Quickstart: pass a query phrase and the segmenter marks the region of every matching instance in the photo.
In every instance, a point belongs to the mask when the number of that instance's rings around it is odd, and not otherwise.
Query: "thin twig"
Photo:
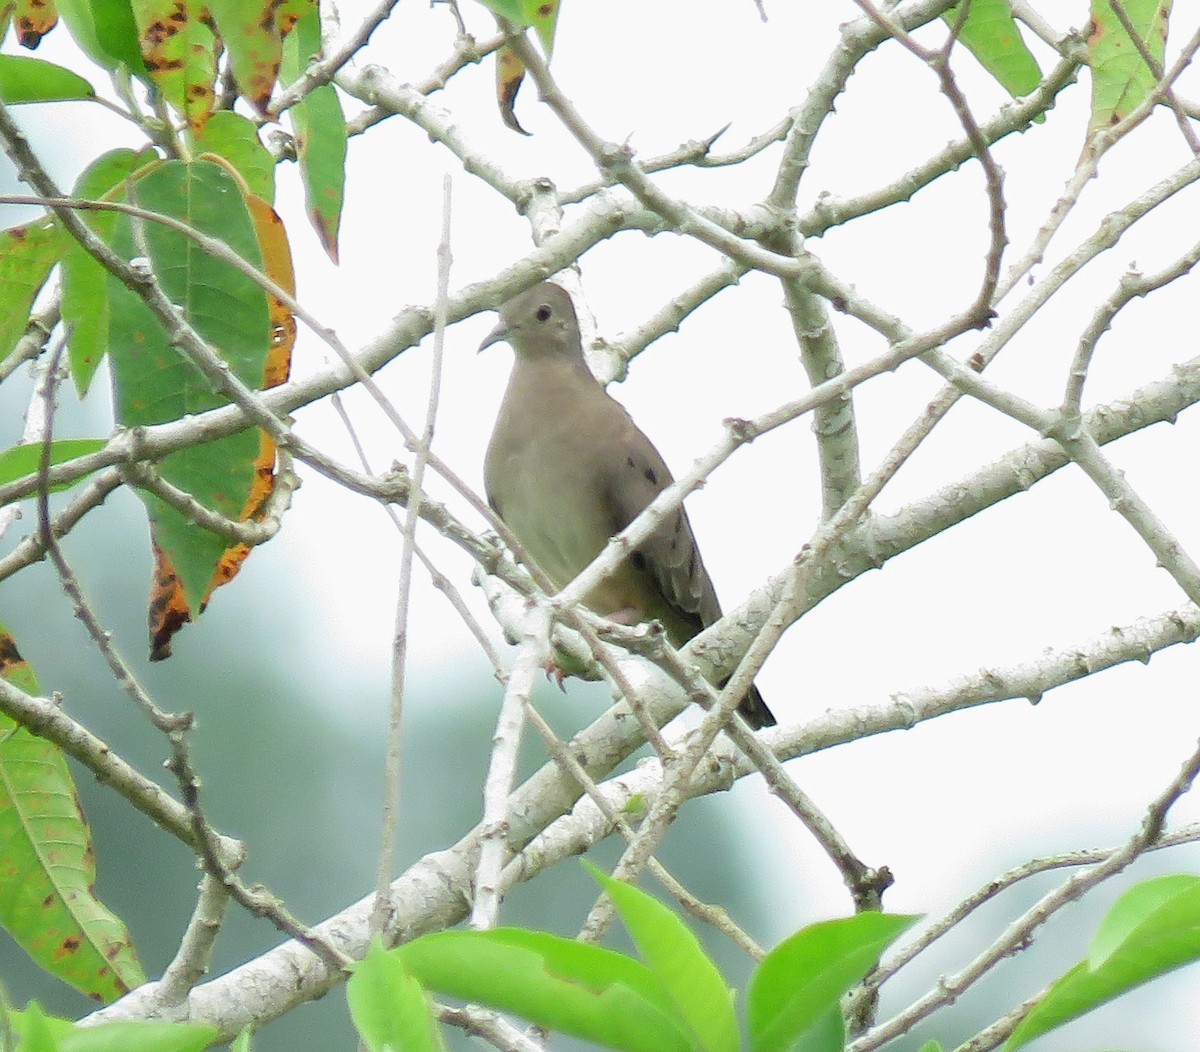
[[[1080,899],[1085,893],[1123,870],[1148,849],[1159,837],[1169,810],[1190,788],[1200,771],[1200,749],[1199,745],[1186,760],[1175,777],[1149,804],[1139,829],[1128,841],[1098,864],[1069,878],[1017,918],[996,941],[956,974],[940,979],[936,989],[850,1045],[846,1052],[869,1052],[910,1031],[914,1025],[937,1009],[952,1002],[1001,961],[1031,944],[1038,928],[1064,907]],[[1012,1020],[1012,1030],[1018,1025],[1020,1017]]]
[[[41,422],[41,452],[39,466],[39,488],[36,502],[39,534],[41,545],[57,572],[64,591],[71,603],[76,617],[82,623],[120,688],[125,692],[156,729],[167,735],[187,733],[193,725],[194,717],[191,712],[177,713],[165,712],[156,705],[116,647],[111,633],[105,630],[87,599],[54,534],[49,506],[50,487],[48,477],[51,459],[58,371],[65,338],[59,340],[49,357],[40,395],[42,403]]]
[[[500,48],[504,42],[503,36],[498,34],[482,42],[477,42],[471,35],[458,35],[452,54],[426,78],[411,85],[417,94],[427,96],[445,88],[452,77],[468,65],[477,64]],[[347,136],[360,135],[374,125],[394,116],[401,112],[390,106],[375,104],[347,121]],[[354,71],[343,70],[338,86],[350,94],[361,98],[350,85],[354,83]]]
[[[1190,272],[1200,259],[1200,242],[1196,242],[1190,250],[1170,265],[1148,276],[1131,269],[1119,279],[1117,288],[1096,310],[1091,321],[1082,334],[1069,370],[1062,408],[1065,413],[1076,413],[1080,411],[1083,390],[1090,364],[1100,337],[1110,328],[1117,314],[1135,298],[1144,297]]]
[[[1110,857],[1118,848],[1113,847],[1069,852],[1031,860],[1009,870],[990,881],[965,899],[877,968],[865,981],[868,986],[878,988],[945,934],[954,929],[977,909],[1011,887],[1031,877],[1057,869],[1097,864]],[[1200,823],[1192,823],[1174,832],[1162,834],[1145,849],[1149,852],[1200,841]]]
[[[416,531],[420,517],[425,469],[430,457],[439,405],[446,330],[446,306],[452,257],[450,241],[451,202],[451,179],[447,174],[444,179],[442,236],[437,249],[438,278],[431,377],[423,430],[417,445],[411,477],[412,485],[402,533],[402,546],[396,608],[387,753],[385,760],[385,794],[377,888],[377,902],[372,921],[373,930],[382,932],[387,926],[388,892],[393,876],[400,806],[402,723],[407,657],[412,569]]]
[[[564,771],[570,774],[608,821],[629,844],[637,834],[623,813],[611,806],[603,790],[587,772],[532,704],[527,706],[527,717],[546,745],[552,757]],[[655,858],[651,857],[646,865],[649,871],[668,893],[674,896],[681,906],[698,919],[726,935],[752,960],[760,961],[766,953],[748,934],[732,921],[727,911],[721,907],[702,902],[684,886]],[[521,860],[519,855],[511,868],[505,871],[505,888],[515,881]]]
[[[265,115],[265,120],[275,120],[287,109],[299,102],[317,88],[332,81],[340,69],[366,44],[377,27],[389,17],[398,0],[379,0],[375,8],[363,18],[356,30],[327,55],[316,59],[310,63],[297,80],[276,94]]]

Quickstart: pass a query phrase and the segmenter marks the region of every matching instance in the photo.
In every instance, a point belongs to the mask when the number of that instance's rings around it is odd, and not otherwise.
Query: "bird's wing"
[[[686,512],[680,507],[630,556],[634,568],[646,578],[649,589],[659,600],[662,607],[645,610],[646,615],[663,621],[674,644],[679,646],[721,616],[713,585],[701,558]],[[660,493],[673,482],[670,471],[654,446],[621,408],[625,426],[611,458],[612,468],[606,481],[604,497],[617,528],[622,530]]]

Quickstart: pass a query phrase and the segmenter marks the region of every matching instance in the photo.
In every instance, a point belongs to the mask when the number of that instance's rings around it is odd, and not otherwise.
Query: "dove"
[[[515,361],[485,457],[485,489],[489,505],[558,589],[568,585],[602,550],[610,539],[635,519],[674,480],[662,456],[621,405],[596,380],[585,362],[576,313],[568,293],[555,283],[543,282],[501,306],[499,323],[479,348],[507,341],[515,351]],[[582,600],[594,613],[626,625],[656,619],[676,649],[722,617],[722,611],[682,506]],[[775,718],[753,685],[739,705],[739,713],[756,729],[775,725]]]

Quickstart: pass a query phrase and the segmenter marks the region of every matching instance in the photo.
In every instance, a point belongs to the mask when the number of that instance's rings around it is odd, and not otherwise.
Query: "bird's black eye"
[[[552,310],[549,305],[543,304],[536,309],[535,316],[539,322],[545,322],[551,318]]]

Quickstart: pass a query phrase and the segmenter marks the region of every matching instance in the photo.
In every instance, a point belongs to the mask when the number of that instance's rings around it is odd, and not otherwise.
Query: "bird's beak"
[[[509,338],[511,330],[509,326],[501,319],[479,346],[477,353],[481,352],[488,347],[496,343],[505,341]]]

